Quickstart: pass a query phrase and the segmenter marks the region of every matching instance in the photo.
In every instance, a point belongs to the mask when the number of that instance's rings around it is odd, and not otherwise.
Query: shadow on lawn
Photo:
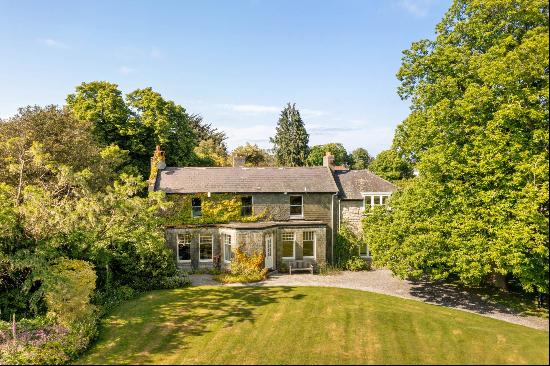
[[[414,281],[410,280],[411,286],[409,291],[411,295],[424,301],[444,306],[461,308],[467,310],[471,310],[483,314],[488,314],[496,312],[527,316],[540,316],[545,317],[545,313],[543,309],[537,309],[534,300],[529,298],[523,298],[517,294],[511,293],[496,289],[478,288],[466,288],[456,284],[439,281],[431,282],[433,281],[418,280]]]
[[[198,337],[217,329],[230,327],[236,323],[247,322],[254,323],[261,307],[283,301],[302,299],[305,295],[292,293],[293,287],[195,287],[191,288],[167,291],[153,291],[136,300],[128,307],[121,308],[110,317],[106,319],[98,342],[87,355],[86,362],[112,363],[136,363],[143,364],[160,362],[151,356],[163,354],[168,360],[172,354],[184,352],[191,337]]]

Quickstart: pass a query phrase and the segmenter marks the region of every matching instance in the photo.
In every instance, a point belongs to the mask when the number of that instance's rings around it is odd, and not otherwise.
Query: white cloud
[[[429,13],[430,9],[434,4],[435,0],[399,0],[398,5],[400,7],[409,13],[417,17],[425,17]]]
[[[45,46],[49,48],[67,48],[69,47],[65,44],[57,40],[50,38],[47,38],[43,39],[38,39],[38,42]]]
[[[119,68],[119,72],[124,75],[129,75],[129,74],[134,72],[136,70],[134,69],[124,65]]]
[[[151,58],[156,59],[162,59],[163,57],[163,55],[159,48],[155,47],[152,47],[149,54]]]
[[[251,104],[241,104],[237,105],[233,104],[224,104],[223,107],[238,113],[256,114],[269,113],[276,113],[281,111],[281,108],[279,107],[268,106]]]

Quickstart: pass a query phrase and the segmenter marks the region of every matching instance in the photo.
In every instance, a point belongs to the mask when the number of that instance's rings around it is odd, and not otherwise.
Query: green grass
[[[233,364],[237,363],[254,364],[306,364],[391,363],[396,364],[447,363],[527,363],[548,364],[548,333],[464,312],[399,298],[355,290],[317,287],[195,287],[184,289],[155,291],[122,305],[104,319],[98,342],[76,363],[91,364],[129,363],[146,364],[156,363],[169,364]]]

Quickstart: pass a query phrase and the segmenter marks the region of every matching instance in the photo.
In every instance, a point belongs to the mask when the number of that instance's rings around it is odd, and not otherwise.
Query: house
[[[317,265],[333,261],[333,247],[337,230],[347,222],[353,230],[361,231],[361,218],[366,208],[386,204],[387,199],[398,187],[367,170],[349,170],[344,167],[335,167],[330,152],[324,158],[322,167],[245,167],[243,158],[235,158],[232,167],[166,167],[163,154],[158,147],[152,161],[150,189],[164,191],[168,196],[186,198],[179,208],[186,213],[189,220],[166,227],[167,245],[173,250],[178,266],[184,269],[212,267],[218,262],[222,268],[230,265],[236,246],[250,254],[259,251],[265,254],[265,268],[275,269],[294,264],[298,261]],[[235,219],[218,222],[205,220],[205,212],[211,205],[208,200],[217,195],[228,197],[233,202],[238,199],[240,211]],[[370,256],[366,245],[359,253],[365,257]]]

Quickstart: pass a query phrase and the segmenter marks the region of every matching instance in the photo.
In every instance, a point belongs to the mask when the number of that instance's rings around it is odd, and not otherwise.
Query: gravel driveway
[[[520,315],[502,305],[484,300],[478,295],[463,291],[450,284],[427,282],[413,282],[393,277],[390,270],[379,269],[381,270],[358,272],[343,272],[339,274],[328,276],[305,274],[288,275],[284,274],[271,275],[266,281],[247,285],[256,286],[320,286],[346,288],[368,291],[390,295],[458,309],[509,322],[547,331],[549,330],[549,320],[537,317]],[[220,285],[213,281],[209,275],[190,275],[193,285]],[[225,286],[243,286],[241,283]]]

